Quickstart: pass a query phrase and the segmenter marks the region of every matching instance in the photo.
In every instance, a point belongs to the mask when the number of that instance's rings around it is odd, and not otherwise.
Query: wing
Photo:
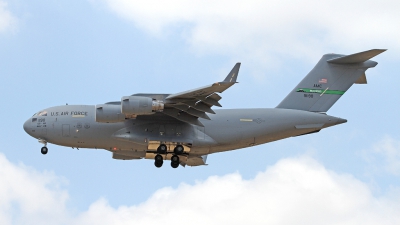
[[[175,94],[168,95],[165,99],[164,109],[162,113],[169,116],[181,121],[200,126],[204,126],[197,118],[210,119],[207,115],[207,113],[216,114],[210,107],[215,106],[221,107],[219,101],[221,98],[217,93],[221,93],[236,83],[237,78],[239,70],[241,64],[237,62],[231,71],[224,80],[225,81],[215,83],[210,85]]]

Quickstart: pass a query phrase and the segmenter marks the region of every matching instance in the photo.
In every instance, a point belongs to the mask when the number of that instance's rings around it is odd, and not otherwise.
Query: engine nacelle
[[[164,105],[162,102],[156,101],[149,97],[137,96],[123,96],[121,100],[121,112],[127,117],[133,117],[137,115],[145,115],[152,114],[158,111],[162,111],[164,109]]]
[[[125,115],[121,113],[121,106],[119,105],[105,104],[97,104],[96,107],[95,120],[96,122],[105,123],[112,123],[121,122],[125,120]]]

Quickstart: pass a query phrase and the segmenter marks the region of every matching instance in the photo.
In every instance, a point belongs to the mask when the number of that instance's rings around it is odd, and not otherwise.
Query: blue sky
[[[167,3],[160,1],[95,0],[81,1],[42,1],[0,0],[0,41],[1,115],[3,127],[0,131],[2,149],[0,155],[0,224],[11,224],[110,224],[171,222],[185,215],[181,223],[189,218],[200,218],[190,223],[223,223],[241,224],[245,222],[287,224],[297,221],[312,224],[330,221],[334,223],[398,223],[400,219],[396,213],[400,208],[400,151],[397,85],[400,81],[398,74],[400,39],[398,27],[400,5],[395,1],[370,2],[308,1],[298,5],[283,1],[265,3],[258,1],[192,1],[174,0]],[[83,149],[79,150],[49,145],[49,155],[40,155],[40,144],[24,132],[21,125],[38,110],[51,106],[68,104],[97,104],[115,100],[134,93],[174,93],[209,84],[223,79],[236,62],[242,62],[238,84],[223,93],[221,102],[224,108],[252,108],[275,107],[312,68],[322,55],[331,52],[348,54],[380,47],[389,50],[373,59],[380,63],[367,71],[368,85],[354,85],[330,110],[328,114],[348,119],[347,123],[324,130],[320,133],[289,139],[254,147],[208,156],[208,166],[174,169],[167,167],[156,169],[150,160],[128,161],[113,160],[107,151]]]

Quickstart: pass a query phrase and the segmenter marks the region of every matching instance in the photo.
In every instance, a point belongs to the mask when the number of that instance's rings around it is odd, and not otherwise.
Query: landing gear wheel
[[[177,155],[181,155],[184,151],[184,147],[181,145],[177,145],[174,149],[174,153]]]
[[[173,155],[171,158],[171,167],[173,168],[177,168],[179,165],[179,157],[177,155]]]
[[[158,168],[162,167],[163,163],[163,161],[159,162],[155,161],[154,164],[154,165]]]
[[[161,154],[165,154],[167,151],[167,146],[165,144],[161,144],[157,149],[157,153]]]
[[[155,157],[155,161],[163,161],[163,157],[159,154],[158,153]]]
[[[177,168],[179,165],[179,161],[178,163],[176,162],[171,162],[171,167],[173,168]]]
[[[41,153],[44,155],[48,153],[48,148],[46,147],[42,147],[41,149]]]
[[[179,164],[179,157],[177,155],[173,155],[171,158],[171,161],[174,162],[178,162]]]
[[[159,154],[158,154],[155,156],[155,160],[154,165],[158,168],[160,168],[163,164],[163,157]]]

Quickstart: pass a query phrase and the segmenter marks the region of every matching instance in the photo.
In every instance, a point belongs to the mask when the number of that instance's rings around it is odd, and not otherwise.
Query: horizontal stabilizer
[[[343,56],[336,58],[328,60],[326,61],[330,63],[341,64],[361,63],[366,61],[387,50],[385,49],[373,49],[371,50],[370,50],[362,52],[349,55]]]

